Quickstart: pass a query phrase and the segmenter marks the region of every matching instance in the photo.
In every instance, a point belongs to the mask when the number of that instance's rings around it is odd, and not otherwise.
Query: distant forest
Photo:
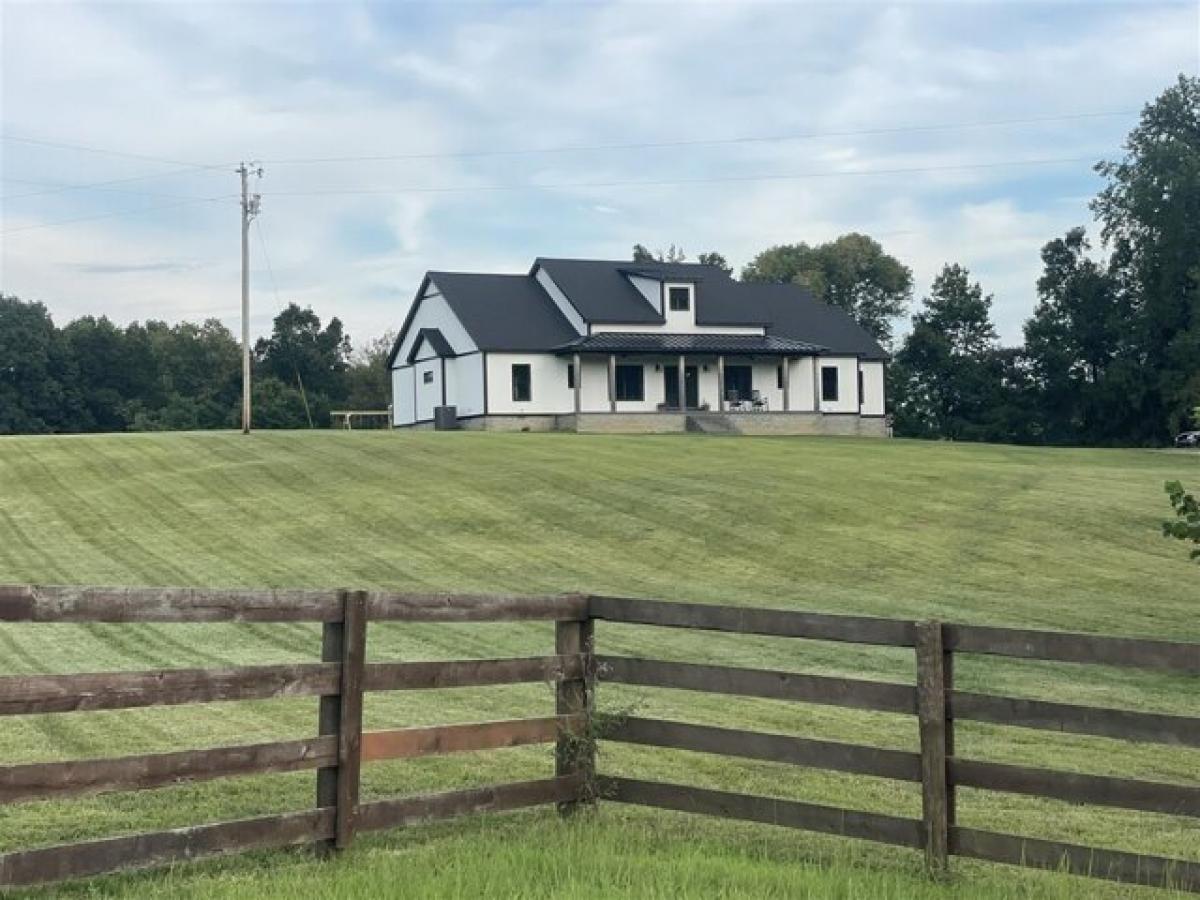
[[[240,426],[241,388],[241,345],[219,320],[171,325],[156,320],[120,327],[106,318],[81,317],[58,329],[44,305],[0,296],[0,433],[91,432],[222,429]],[[259,340],[253,349],[253,416],[256,427],[275,428],[328,427],[331,408],[386,409],[391,395],[385,360],[393,339],[387,334],[354,353],[337,317],[324,326],[314,311],[291,304],[275,318],[270,337]]]
[[[1200,78],[1184,76],[1146,107],[1117,159],[1094,167],[1107,183],[1090,205],[1098,225],[1098,242],[1080,226],[1044,244],[1036,307],[1025,325],[1023,345],[1002,347],[991,319],[992,297],[964,266],[948,261],[917,308],[902,341],[893,341],[893,325],[911,312],[913,281],[910,269],[869,236],[851,233],[824,244],[793,243],[772,247],[756,255],[740,272],[742,281],[797,282],[849,313],[893,353],[888,370],[888,403],[897,436],[1038,444],[1151,446],[1165,443],[1180,429],[1200,426]],[[153,321],[121,327],[104,318],[83,317],[58,328],[44,305],[0,294],[0,433],[231,428],[240,422],[240,347],[231,333],[217,320],[172,325]],[[385,360],[392,338],[385,334],[354,353],[337,317],[323,325],[316,312],[290,305],[275,318],[272,333],[254,346],[254,418],[256,427],[328,427],[331,408],[384,409],[391,399]],[[637,243],[632,258],[685,261],[682,249],[653,252]],[[721,254],[709,251],[696,260],[733,271]]]

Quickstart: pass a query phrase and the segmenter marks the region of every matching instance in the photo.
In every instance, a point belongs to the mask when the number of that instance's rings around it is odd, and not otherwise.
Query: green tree
[[[127,430],[133,423],[135,418],[160,400],[156,368],[149,341],[143,330],[135,325],[126,330],[116,325],[106,317],[85,316],[72,321],[61,331],[78,370],[78,388],[84,409],[88,430],[109,432]]]
[[[36,302],[24,302],[16,297],[0,294],[0,434],[31,433],[84,430],[88,425],[78,394],[78,374],[69,350],[44,305]]]
[[[699,264],[712,266],[720,269],[727,274],[732,274],[733,268],[722,254],[715,251],[702,253],[696,258]]]
[[[1039,389],[1040,410],[1046,425],[1046,439],[1053,443],[1120,443],[1138,431],[1138,418],[1144,414],[1147,395],[1140,375],[1141,361],[1130,326],[1136,314],[1117,277],[1087,255],[1089,245],[1082,227],[1046,244],[1042,251],[1044,269],[1038,283],[1039,302],[1025,326],[1026,348]]]
[[[947,264],[935,279],[922,311],[913,317],[911,331],[906,337],[890,371],[896,432],[904,435],[961,439],[981,439],[987,436],[986,424],[989,408],[996,402],[998,387],[997,359],[991,359],[997,336],[990,319],[991,295],[985,295],[979,282],[971,283],[969,270],[957,264]]]
[[[824,244],[813,246],[803,243],[775,246],[762,252],[743,268],[741,280],[749,282],[798,283],[808,288],[820,299],[845,310],[883,344],[891,344],[893,320],[906,311],[912,295],[912,275],[910,269],[885,252],[879,243],[866,235],[851,233]]]
[[[395,339],[395,332],[389,332],[370,341],[363,347],[352,354],[349,367],[345,374],[345,403],[348,408],[382,410],[387,408],[391,402],[391,374],[385,363]]]
[[[1091,206],[1102,225],[1102,234],[1112,251],[1112,264],[1135,315],[1126,325],[1137,344],[1142,394],[1131,407],[1128,437],[1135,442],[1162,441],[1185,422],[1200,399],[1200,78],[1181,75],[1176,83],[1143,109],[1139,122],[1127,139],[1122,160],[1101,162],[1096,169],[1108,182]]]
[[[275,317],[270,338],[258,340],[256,347],[256,355],[261,373],[277,378],[280,382],[297,387],[318,405],[341,401],[344,395],[343,376],[347,369],[351,347],[338,317],[332,318],[323,329],[320,318],[309,308],[302,309],[294,303],[289,305]]]
[[[682,247],[677,247],[673,243],[665,252],[661,249],[652,252],[644,245],[638,243],[633,246],[632,255],[632,262],[643,263],[663,262],[668,263],[684,263],[687,259],[685,252]],[[714,254],[704,254],[701,256],[706,256]]]

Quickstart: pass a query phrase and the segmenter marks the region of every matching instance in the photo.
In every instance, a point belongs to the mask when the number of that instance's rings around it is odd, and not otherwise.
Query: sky
[[[632,244],[722,252],[737,269],[766,247],[865,231],[914,271],[916,304],[945,262],[961,263],[994,295],[994,316],[1003,341],[1016,342],[1035,303],[1040,247],[1074,225],[1093,225],[1088,203],[1102,184],[1092,165],[1116,157],[1141,108],[1183,73],[1200,74],[1200,2],[638,3],[67,2],[0,0],[0,291],[45,303],[60,324],[80,315],[107,315],[115,321],[221,319],[237,333],[240,311],[239,161],[261,160],[262,211],[251,232],[252,330],[259,335],[288,301],[340,318],[356,345],[399,327],[425,270],[525,272],[537,255],[627,259]]]

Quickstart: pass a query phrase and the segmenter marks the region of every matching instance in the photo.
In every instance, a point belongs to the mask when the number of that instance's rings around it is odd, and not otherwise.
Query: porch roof
[[[825,352],[828,348],[802,341],[769,335],[703,333],[699,334],[673,334],[630,332],[602,332],[580,337],[555,349],[559,353],[639,353],[673,355],[717,354],[724,355],[814,355]]]

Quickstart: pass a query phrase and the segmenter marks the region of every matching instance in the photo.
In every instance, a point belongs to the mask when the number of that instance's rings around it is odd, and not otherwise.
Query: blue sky
[[[107,314],[118,321],[219,317],[235,328],[240,305],[236,161],[263,159],[261,234],[253,235],[253,328],[262,332],[281,303],[294,301],[342,318],[356,342],[398,326],[425,269],[524,271],[536,255],[626,258],[632,243],[721,251],[738,267],[766,246],[865,230],[915,270],[918,299],[944,262],[962,262],[993,295],[1002,337],[1014,341],[1034,303],[1040,246],[1073,225],[1091,223],[1087,202],[1099,187],[1091,161],[1115,157],[1141,106],[1183,73],[1200,73],[1200,3],[391,3],[41,3],[4,0],[0,10],[0,118],[5,136],[140,155],[112,155],[15,140],[0,141],[0,290],[47,303],[60,322],[81,314]],[[673,143],[686,146],[594,149],[599,145]],[[315,157],[410,157],[301,163]],[[1022,124],[928,127],[1053,118]],[[98,190],[63,188],[119,180]]]

